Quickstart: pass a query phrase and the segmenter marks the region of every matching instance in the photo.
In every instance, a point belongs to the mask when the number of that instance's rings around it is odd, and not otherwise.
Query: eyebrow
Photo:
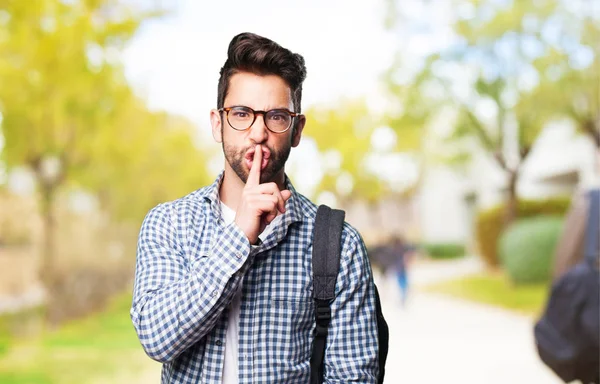
[[[238,107],[242,107],[251,109],[255,111],[262,111],[281,110],[286,110],[292,112],[294,112],[288,107],[277,107],[266,109],[256,109],[252,107],[246,105],[238,104],[234,104],[236,105],[232,105],[230,108]]]

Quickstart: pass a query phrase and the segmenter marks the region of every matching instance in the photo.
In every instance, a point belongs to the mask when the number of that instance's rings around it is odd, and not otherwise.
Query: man
[[[302,87],[306,74],[304,59],[266,38],[247,32],[234,37],[229,46],[227,59],[220,73],[217,106],[210,114],[213,137],[222,144],[225,160],[224,170],[212,185],[198,190],[180,199],[158,205],[148,213],[140,230],[131,318],[147,355],[163,364],[162,383],[308,383],[315,318],[312,295],[312,233],[317,207],[294,189],[283,170],[291,149],[299,144],[306,119],[300,114]],[[374,284],[363,241],[355,229],[345,223],[342,238],[342,252],[325,358],[324,383],[375,383],[378,371],[378,347]]]
[[[403,308],[407,303],[409,291],[409,282],[408,269],[413,260],[415,252],[415,247],[406,241],[403,236],[396,234],[392,239],[391,249],[390,252],[392,253],[391,257],[395,259],[394,266],[394,270],[400,293],[400,302]]]

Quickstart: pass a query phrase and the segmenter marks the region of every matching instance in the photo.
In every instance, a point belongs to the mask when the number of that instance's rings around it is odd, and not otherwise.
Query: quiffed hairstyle
[[[269,39],[255,34],[246,32],[236,35],[231,41],[228,48],[228,56],[224,65],[221,69],[218,85],[218,91],[217,108],[223,108],[224,101],[228,91],[230,77],[239,72],[248,72],[260,75],[276,75],[282,78],[290,87],[294,108],[293,112],[301,113],[302,84],[306,77],[306,70],[304,58],[300,55],[292,52]]]

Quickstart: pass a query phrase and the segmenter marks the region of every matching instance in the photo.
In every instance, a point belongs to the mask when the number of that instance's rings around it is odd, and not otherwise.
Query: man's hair
[[[255,34],[246,32],[236,35],[231,41],[228,48],[228,56],[224,65],[221,69],[218,85],[218,91],[217,108],[223,108],[224,101],[228,92],[230,77],[239,72],[248,72],[263,76],[268,75],[278,75],[290,86],[294,112],[301,113],[302,84],[306,77],[306,70],[304,58],[300,55],[292,52],[269,39]]]

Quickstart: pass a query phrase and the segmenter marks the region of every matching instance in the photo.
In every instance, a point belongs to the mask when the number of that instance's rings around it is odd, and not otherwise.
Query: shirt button
[[[237,259],[241,259],[242,258],[242,254],[238,251],[237,252],[236,250],[235,255]]]
[[[215,290],[214,291],[213,290],[211,294],[213,297],[217,296],[218,292],[219,291]]]
[[[216,343],[217,346],[222,346],[223,344],[221,340],[217,340]]]

